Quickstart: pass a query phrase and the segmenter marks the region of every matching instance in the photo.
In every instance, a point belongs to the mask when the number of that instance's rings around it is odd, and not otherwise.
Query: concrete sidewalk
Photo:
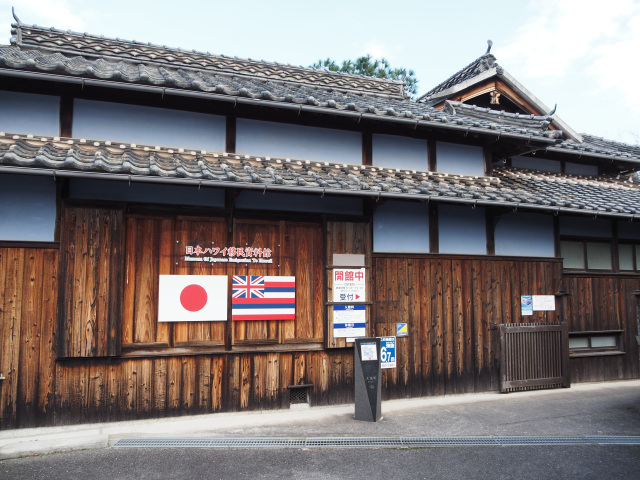
[[[0,459],[4,459],[82,449],[107,448],[122,438],[204,438],[257,437],[396,437],[419,436],[535,436],[640,435],[640,380],[589,384],[579,384],[567,389],[545,390],[507,394],[494,393],[459,395],[388,401],[382,403],[382,419],[378,422],[363,422],[354,420],[354,405],[309,408],[304,410],[279,410],[233,413],[222,413],[174,418],[0,431]]]

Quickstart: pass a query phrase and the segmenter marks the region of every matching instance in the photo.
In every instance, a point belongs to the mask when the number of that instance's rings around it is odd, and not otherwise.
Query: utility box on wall
[[[355,403],[355,420],[371,421],[375,422],[381,419],[381,342],[380,338],[356,338],[354,346],[354,365]]]

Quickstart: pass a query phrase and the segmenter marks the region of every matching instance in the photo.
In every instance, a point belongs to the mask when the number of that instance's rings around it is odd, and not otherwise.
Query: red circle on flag
[[[206,291],[201,285],[191,284],[183,289],[180,295],[180,300],[182,307],[191,312],[196,312],[202,309],[206,305],[208,297]]]

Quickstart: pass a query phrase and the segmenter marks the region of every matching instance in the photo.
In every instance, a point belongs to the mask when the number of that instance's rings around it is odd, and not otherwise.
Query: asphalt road
[[[113,480],[128,479],[279,479],[387,479],[391,480],[408,479],[518,479],[522,480],[561,479],[601,480],[606,479],[640,479],[640,446],[536,446],[532,447],[462,447],[399,449],[361,449],[355,448],[306,450],[298,449],[234,449],[230,450],[190,448],[174,449],[120,449],[112,448],[0,461],[0,479],[90,480],[107,479]]]
[[[353,405],[309,409],[305,411],[277,411],[219,414],[144,421],[0,431],[0,480],[37,479],[57,480],[132,479],[279,479],[477,479],[581,479],[640,479],[640,380],[577,385],[569,389],[546,390],[505,395],[492,393],[383,402],[383,419],[378,422],[363,422],[353,419]],[[381,438],[421,436],[434,438],[440,436],[458,439],[471,436],[512,436],[544,438],[585,438],[589,436],[627,437],[635,440],[635,445],[599,445],[595,442],[578,445],[490,446],[468,445],[464,446],[363,448],[353,446],[336,448],[297,447],[281,448],[147,448],[114,446],[120,441],[149,439],[316,438],[328,437]]]

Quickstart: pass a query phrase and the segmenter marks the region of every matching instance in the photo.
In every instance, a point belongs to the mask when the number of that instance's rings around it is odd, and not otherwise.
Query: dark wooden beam
[[[430,253],[439,253],[439,238],[438,215],[438,205],[435,203],[429,203],[429,249]]]
[[[438,171],[437,170],[436,145],[436,140],[428,140],[427,143],[428,166],[428,170],[432,172]]]
[[[362,165],[372,166],[372,132],[362,132]]]
[[[236,153],[236,117],[228,115],[226,118],[226,128],[225,151],[228,153]]]
[[[66,95],[60,96],[59,130],[59,135],[62,137],[72,137],[73,111],[74,100],[72,96]]]

